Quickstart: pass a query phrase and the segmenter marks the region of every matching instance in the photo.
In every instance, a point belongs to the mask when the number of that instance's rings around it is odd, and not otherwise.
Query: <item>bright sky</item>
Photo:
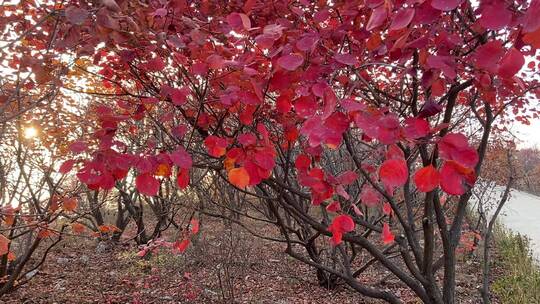
[[[537,120],[532,121],[530,125],[525,125],[518,123],[515,124],[512,129],[513,132],[521,142],[518,144],[518,148],[522,149],[523,148],[530,148],[535,147],[540,149],[540,119],[535,119]]]

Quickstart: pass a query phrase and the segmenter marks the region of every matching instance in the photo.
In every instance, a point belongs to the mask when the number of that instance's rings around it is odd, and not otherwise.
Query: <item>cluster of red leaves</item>
[[[175,242],[170,242],[159,239],[152,240],[147,244],[143,245],[141,249],[137,254],[139,257],[143,257],[150,253],[155,253],[161,248],[167,248],[172,251],[176,253],[183,253],[189,246],[191,242],[190,238],[198,233],[200,229],[199,222],[197,219],[191,219],[189,227],[183,234],[181,239],[180,239]]]
[[[531,88],[531,94],[540,94],[534,83],[519,76],[527,56],[533,56],[540,43],[539,0],[517,6],[498,1],[481,1],[477,10],[469,1],[448,0],[410,1],[337,1],[330,7],[310,0],[292,4],[281,2],[269,4],[248,1],[243,5],[232,4],[224,8],[210,1],[201,1],[193,5],[181,0],[143,4],[130,1],[108,0],[95,7],[83,1],[73,1],[64,8],[66,22],[57,28],[61,40],[55,47],[57,52],[69,51],[90,58],[98,68],[104,87],[121,96],[132,96],[109,105],[97,104],[90,107],[96,120],[95,130],[88,139],[74,141],[68,146],[73,155],[86,155],[66,162],[59,168],[62,174],[76,168],[78,178],[91,189],[109,190],[132,170],[136,172],[135,186],[142,195],[158,195],[162,180],[175,176],[180,190],[189,186],[194,154],[198,166],[225,171],[230,184],[242,189],[257,185],[272,176],[278,150],[299,149],[300,153],[294,160],[298,183],[309,190],[314,206],[327,202],[329,211],[340,213],[330,226],[336,245],[343,234],[353,230],[352,219],[342,210],[339,201],[351,201],[345,188],[357,179],[357,172],[347,171],[336,177],[319,164],[325,150],[338,150],[345,134],[354,134],[354,140],[383,147],[387,150],[384,160],[375,157],[363,168],[373,179],[361,189],[360,202],[369,207],[381,206],[383,190],[390,196],[408,181],[416,164],[408,162],[398,146],[409,147],[423,145],[441,158],[414,172],[412,179],[420,192],[430,192],[439,187],[450,195],[461,195],[475,183],[478,155],[463,133],[447,133],[451,122],[441,124],[439,119],[448,93],[460,79],[472,79],[472,89],[461,92],[457,102],[463,108],[475,93],[496,110],[502,110],[507,103]],[[150,117],[158,121],[173,136],[175,144],[159,150],[156,143],[149,140],[143,148],[132,153],[116,136],[121,127]],[[422,107],[405,113],[400,110],[411,102],[371,101],[356,87],[376,83],[378,91],[401,94],[400,79],[417,75],[420,96],[406,96]],[[477,18],[471,28],[454,30],[454,11]],[[503,37],[488,34],[480,46],[476,41],[481,32],[504,30],[509,33]],[[205,153],[190,145],[193,133],[203,141]],[[10,63],[15,67],[33,69],[18,58]],[[44,44],[30,38],[25,42],[41,50]],[[383,225],[383,240],[390,241],[390,228]],[[523,108],[526,100],[518,98],[516,107]],[[350,202],[354,212],[361,215],[355,202]],[[146,132],[130,126],[129,133]],[[40,69],[34,68],[36,75],[44,74]],[[218,166],[207,164],[217,160]]]

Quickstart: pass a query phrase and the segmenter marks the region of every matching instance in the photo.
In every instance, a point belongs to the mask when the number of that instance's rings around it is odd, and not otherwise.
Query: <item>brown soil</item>
[[[47,261],[30,283],[0,299],[2,303],[285,303],[383,303],[372,299],[365,298],[343,285],[332,291],[318,286],[314,270],[284,254],[284,245],[256,238],[237,227],[225,227],[221,221],[207,221],[203,227],[198,240],[184,254],[173,254],[166,249],[145,258],[137,257],[138,248],[132,243],[112,245],[104,241],[100,244],[95,240],[69,238],[53,249]],[[461,303],[479,303],[478,294],[480,264],[470,257],[467,262],[460,262],[457,292]],[[372,273],[363,279],[371,283],[383,280],[381,286],[393,290],[406,303],[420,303],[410,291],[402,286],[390,276],[386,277],[380,266],[375,265]],[[96,250],[96,246],[107,251]]]

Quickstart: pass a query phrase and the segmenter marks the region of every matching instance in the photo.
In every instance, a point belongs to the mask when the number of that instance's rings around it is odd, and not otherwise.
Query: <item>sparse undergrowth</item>
[[[499,298],[501,303],[505,304],[522,303],[540,303],[540,269],[537,262],[534,258],[530,248],[530,240],[525,236],[513,233],[500,227],[497,229],[495,239],[497,244],[498,256],[497,262],[502,270],[502,272],[494,282],[492,288],[495,295]]]

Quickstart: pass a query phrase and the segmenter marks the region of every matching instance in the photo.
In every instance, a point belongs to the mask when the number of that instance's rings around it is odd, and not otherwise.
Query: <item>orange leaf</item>
[[[181,241],[177,241],[174,245],[175,248],[180,252],[184,252],[186,250],[190,243],[190,241],[189,239],[185,239]]]
[[[1,234],[0,235],[0,255],[4,255],[8,253],[9,251],[9,244],[10,240],[6,238],[6,237]]]
[[[224,167],[226,170],[230,170],[234,168],[235,159],[231,158],[229,158],[227,157],[224,161]]]
[[[119,228],[113,225],[100,225],[102,226],[98,226],[98,230],[102,233],[110,233],[122,231]]]
[[[98,230],[103,233],[109,233],[110,231],[110,229],[108,225],[100,225],[99,227],[98,225]]]
[[[77,234],[81,234],[85,232],[86,228],[83,224],[78,223],[74,222],[76,223],[72,223],[71,226],[72,231]]]
[[[54,212],[59,209],[58,198],[55,196],[54,195],[51,199],[49,206],[49,210],[52,212]]]
[[[228,178],[231,184],[235,185],[237,187],[242,189],[249,185],[249,181],[250,181],[249,175],[247,171],[244,167],[238,167],[240,168],[235,168],[230,170],[228,174]]]
[[[165,163],[162,163],[158,165],[155,171],[155,175],[158,176],[167,177],[171,175],[171,170],[170,165],[169,165]]]
[[[7,258],[10,262],[15,260],[16,258],[16,256],[14,252],[10,251],[9,252]]]
[[[10,215],[5,215],[5,216],[4,220],[6,225],[8,226],[12,226],[14,222],[15,217],[14,216],[13,214],[8,214]]]
[[[63,209],[66,211],[73,211],[77,208],[78,204],[78,202],[76,198],[72,197],[73,198],[67,198],[63,200]]]
[[[46,229],[41,229],[38,233],[37,237],[43,239],[51,236],[52,235],[53,235],[52,231],[49,230],[45,228]]]

